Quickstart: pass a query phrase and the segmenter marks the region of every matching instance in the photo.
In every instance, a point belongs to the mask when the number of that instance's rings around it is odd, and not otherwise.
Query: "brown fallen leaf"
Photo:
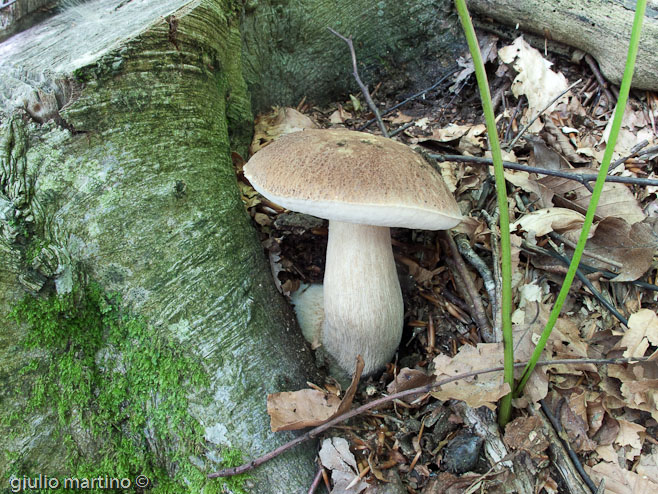
[[[440,400],[457,399],[465,402],[471,407],[476,408],[484,405],[493,410],[496,408],[496,402],[510,391],[509,384],[503,382],[503,371],[495,373],[491,373],[447,384],[432,392],[432,396]],[[463,345],[456,356],[451,358],[446,355],[439,355],[434,359],[435,373],[438,381],[458,374],[502,365],[503,359],[502,343],[479,343],[476,348],[469,345]]]
[[[644,441],[646,428],[640,425],[620,418],[618,420],[620,428],[617,438],[615,440],[615,444],[624,447],[626,452],[625,457],[630,461],[634,461],[636,457],[640,455]]]
[[[539,51],[529,45],[521,36],[510,45],[501,48],[498,52],[500,58],[504,63],[512,65],[517,72],[511,88],[513,93],[518,98],[521,94],[525,95],[528,101],[528,108],[523,115],[522,122],[525,123],[538,114],[553,98],[557,96],[569,86],[564,75],[550,70],[552,63],[542,57]],[[530,128],[530,132],[536,133],[544,126],[538,118]],[[563,95],[558,102],[566,101],[569,96]],[[548,109],[549,114],[558,103],[557,102]]]
[[[610,463],[603,461],[591,467],[585,465],[585,470],[597,486],[603,481],[605,482],[605,494],[652,494],[658,491],[658,484],[646,477],[622,468],[616,463]]]
[[[428,375],[424,372],[420,370],[407,368],[406,367],[401,369],[398,374],[392,382],[387,385],[387,392],[391,394],[426,385],[434,381],[434,376]],[[413,402],[418,396],[416,395],[412,395],[403,399],[409,403]]]
[[[344,438],[336,437],[324,439],[319,454],[321,465],[331,471],[333,485],[332,494],[358,494],[368,487],[368,484],[362,481],[357,481],[355,485],[351,486],[358,477],[359,472],[355,458],[349,448],[349,443]]]
[[[531,416],[527,417],[519,417],[508,424],[505,428],[505,432],[503,440],[507,446],[514,450],[523,450],[530,454],[531,457],[537,459],[545,459],[544,451],[549,447],[549,441],[543,429],[543,424],[541,419],[537,416]]]
[[[612,182],[605,182],[596,211],[597,216],[601,219],[612,216],[625,219],[630,225],[644,220],[645,216],[640,205],[629,188],[623,184]],[[569,206],[584,214],[590,202],[591,194],[587,188],[579,182],[565,178],[552,176],[546,176],[537,181],[552,191],[555,195],[560,197],[560,203],[554,198],[554,203],[563,207]],[[561,170],[572,174],[598,174],[598,169],[583,167],[571,170]]]
[[[658,238],[654,235],[652,227],[643,221],[631,225],[623,218],[608,217],[597,224],[595,234],[588,240],[586,251],[622,265],[617,270],[619,274],[610,281],[617,282],[632,281],[636,280],[649,270],[652,264],[654,252],[658,249]],[[603,269],[610,269],[610,265],[606,262],[591,258],[586,258],[587,264]]]
[[[286,430],[297,430],[303,428],[316,426],[348,411],[353,401],[364,366],[364,361],[359,354],[352,381],[342,400],[334,394],[315,389],[305,389],[292,392],[282,392],[267,395],[267,412],[270,416],[271,424],[271,431],[276,432]]]
[[[626,348],[623,355],[625,357],[643,357],[650,345],[658,346],[658,316],[654,311],[647,309],[642,309],[631,315],[628,321],[628,327],[618,345],[619,348]]]
[[[580,230],[584,221],[584,216],[578,212],[565,208],[553,207],[551,208],[539,209],[533,212],[526,214],[515,222],[510,225],[511,230],[513,231],[519,228],[527,232],[531,232],[536,236],[542,236],[554,231],[560,232],[560,233],[571,230]]]
[[[300,131],[306,128],[317,128],[317,126],[310,118],[294,109],[287,107],[283,108],[279,107],[274,107],[273,111],[269,114],[257,116],[254,129],[254,136],[249,150],[252,155],[275,139],[283,135],[294,132]]]

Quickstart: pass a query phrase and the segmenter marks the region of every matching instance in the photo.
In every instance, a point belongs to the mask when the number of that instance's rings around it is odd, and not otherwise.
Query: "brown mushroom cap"
[[[389,139],[365,133],[340,129],[332,130],[308,129],[281,137],[255,154],[244,167],[245,176],[256,190],[272,201],[288,209],[331,220],[370,225],[438,230],[455,227],[462,219],[457,203],[441,177],[420,155],[405,145]]]

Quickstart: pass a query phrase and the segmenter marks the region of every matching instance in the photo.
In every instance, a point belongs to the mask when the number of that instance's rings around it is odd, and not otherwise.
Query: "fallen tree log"
[[[577,48],[592,55],[598,62],[604,77],[615,84],[620,84],[625,64],[634,14],[635,2],[630,1],[608,0],[570,1],[564,0],[470,0],[468,4],[473,14],[478,15],[483,21],[490,19],[514,28],[510,33],[515,36],[525,31]],[[632,86],[639,89],[658,90],[658,76],[656,70],[658,66],[658,2],[649,1],[643,25],[640,46]]]

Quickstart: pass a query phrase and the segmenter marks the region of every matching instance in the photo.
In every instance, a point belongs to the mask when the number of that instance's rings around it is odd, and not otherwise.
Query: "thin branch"
[[[450,233],[444,230],[443,235],[450,247],[453,262],[464,283],[466,291],[471,301],[469,313],[478,326],[478,328],[483,342],[493,342],[495,339],[491,326],[487,318],[483,304],[477,289],[465,264],[461,256],[458,248]]]
[[[544,399],[540,399],[539,402],[543,412],[555,430],[560,441],[566,450],[568,455],[581,478],[593,494],[597,494],[597,488],[590,477],[585,471],[577,455],[571,447],[569,443],[564,439],[563,430],[560,422],[547,405]]]
[[[353,75],[362,92],[369,107],[375,116],[383,136],[388,138],[389,136],[380,114],[373,100],[372,99],[368,89],[361,80],[358,72],[356,55],[351,36],[349,38],[342,35],[331,28],[327,28],[330,32],[347,43],[352,57]]]
[[[512,149],[515,144],[523,135],[532,124],[554,103],[563,96],[575,86],[582,82],[582,79],[580,79],[574,83],[555,97],[524,126],[515,137],[510,144],[506,146],[507,150]]]
[[[557,170],[550,170],[542,168],[529,166],[511,162],[502,162],[505,168],[559,177],[576,181],[585,186],[597,179],[597,174],[583,174]],[[440,162],[449,161],[470,163],[493,166],[492,160],[487,158],[465,156],[459,155],[429,154],[427,155]],[[606,176],[605,182],[610,182],[621,183],[644,186],[653,185],[658,185],[658,179],[649,179],[633,177]]]
[[[591,282],[579,267],[576,271],[576,275],[579,279],[599,302],[624,325],[628,327],[628,320],[595,288]],[[526,241],[522,241],[522,246],[524,249],[553,257],[559,260],[568,267],[571,261],[572,260],[554,250],[549,250],[530,244]]]
[[[607,82],[602,75],[595,61],[591,55],[587,54],[585,57],[586,62],[592,71],[598,83],[603,90],[606,96],[608,107],[613,107],[615,104],[615,100],[610,90]]]
[[[401,102],[388,109],[381,113],[382,117],[387,115],[393,112],[407,103],[423,95],[436,88],[448,78],[462,69],[456,65],[449,68],[441,78],[431,86],[407,98]],[[378,120],[374,118],[365,123],[356,130],[362,131]]]
[[[316,490],[320,483],[322,479],[322,476],[324,468],[320,466],[318,471],[308,491],[308,494],[315,494]]]
[[[321,425],[314,428],[302,435],[259,458],[250,461],[240,466],[225,469],[209,474],[207,478],[227,477],[244,473],[253,469],[298,445],[317,436],[326,430],[338,424],[372,409],[412,395],[429,393],[434,389],[449,383],[462,380],[470,377],[503,371],[503,366],[478,370],[456,375],[424,386],[410,389],[389,395],[370,402],[332,419]],[[537,362],[537,366],[563,365],[602,364],[616,364],[633,363],[646,361],[649,357],[636,357],[632,358],[592,359],[568,359],[544,361]],[[527,362],[514,363],[515,369],[525,366]]]
[[[502,290],[500,285],[502,280],[501,275],[501,266],[498,233],[499,212],[497,208],[492,216],[487,211],[483,209],[481,212],[487,223],[491,232],[491,250],[493,259],[493,263],[495,288],[495,296],[492,305],[492,320],[493,330],[496,338],[496,342],[502,341],[502,302],[501,298]]]
[[[631,153],[627,156],[620,158],[611,164],[609,172],[616,168],[624,163],[629,159],[636,157],[641,157],[658,151],[658,146],[653,146],[642,151],[642,148],[648,144],[648,140],[643,140],[631,149]]]

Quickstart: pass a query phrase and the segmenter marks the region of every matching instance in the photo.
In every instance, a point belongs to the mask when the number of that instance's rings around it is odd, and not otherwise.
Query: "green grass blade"
[[[475,72],[483,108],[494,165],[494,172],[497,194],[501,240],[501,267],[502,285],[501,302],[504,350],[504,381],[510,385],[510,389],[514,389],[514,372],[513,341],[511,319],[512,294],[511,289],[511,249],[508,206],[501,150],[497,132],[492,102],[483,61],[480,53],[478,41],[464,0],[454,0],[474,64]],[[511,413],[511,404],[512,394],[510,393],[501,400],[499,411],[499,422],[503,424],[508,421]]]
[[[520,395],[545,346],[556,323],[570,288],[580,261],[594,217],[596,209],[608,171],[614,149],[621,125],[624,112],[629,93],[638,49],[642,23],[646,6],[646,0],[637,0],[636,9],[624,74],[620,88],[618,100],[608,141],[581,232],[574,254],[563,284],[539,341],[526,368],[514,392],[515,396]]]

